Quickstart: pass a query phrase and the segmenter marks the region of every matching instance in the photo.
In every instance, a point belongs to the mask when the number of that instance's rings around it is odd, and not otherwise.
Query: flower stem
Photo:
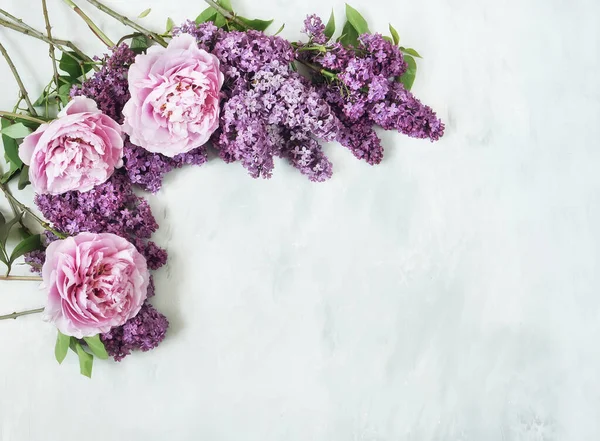
[[[22,216],[22,212],[16,204],[11,198],[7,197],[10,206],[13,213],[14,217],[19,218],[19,223],[24,231],[29,234],[32,234],[28,227],[26,226]],[[7,184],[5,182],[4,184],[0,183],[0,187],[2,187],[2,192],[12,194]],[[23,172],[21,169],[21,173]],[[1,174],[1,169],[0,172]]]
[[[337,75],[335,73],[321,67],[312,63],[308,62],[298,59],[295,60],[295,61],[322,75],[331,79],[337,79]]]
[[[9,281],[35,281],[39,282],[43,280],[41,277],[37,276],[6,276],[0,275],[0,281],[4,281],[2,280]]]
[[[101,11],[109,15],[119,21],[125,25],[130,27],[142,33],[149,38],[155,41],[162,46],[166,48],[167,44],[166,41],[159,35],[143,27],[126,17],[118,13],[100,2],[96,0],[87,0],[87,2],[94,6]],[[71,1],[69,0],[63,0],[66,1]]]
[[[227,19],[235,23],[244,29],[249,29],[249,26],[237,18],[234,14],[229,11],[225,9],[213,0],[203,0],[211,6]]]
[[[42,313],[44,310],[43,306],[42,308],[35,309],[18,312],[15,312],[11,314],[5,315],[0,316],[0,320],[15,319],[21,316],[23,316],[33,314]]]
[[[54,80],[57,88],[59,86],[59,75],[56,62],[55,51],[53,44],[49,44],[49,55],[52,61],[54,76]],[[49,16],[47,8],[46,0],[42,0],[42,6],[46,27],[47,35],[50,40],[52,40],[51,26],[50,23]],[[60,106],[60,102],[56,103]]]
[[[4,57],[14,77],[18,84],[20,90],[21,96],[25,101],[30,112],[33,116],[37,116],[35,109],[34,109],[30,100],[26,89],[14,64],[8,54],[4,46],[0,42],[0,51]]]
[[[45,229],[51,232],[61,239],[67,238],[67,235],[58,231],[53,229],[51,225],[42,219],[29,208],[16,199],[5,187],[4,185],[0,185],[0,190],[2,190],[7,198],[7,199],[11,200],[23,211],[29,215],[41,225]]]
[[[33,122],[40,124],[44,124],[48,122],[43,120],[38,117],[32,117],[28,115],[21,114],[3,111],[0,111],[0,116],[13,121],[19,119],[21,119]]]
[[[85,62],[93,62],[93,60],[84,53],[70,41],[58,39],[50,39],[40,32],[11,15],[0,9],[0,13],[17,21],[20,24],[13,23],[6,20],[0,19],[0,25],[20,33],[24,34],[53,45],[58,49],[78,62],[84,61]],[[68,52],[67,48],[76,53],[80,59],[78,59]],[[99,70],[97,66],[92,66],[96,71]]]
[[[108,36],[102,32],[98,26],[75,4],[72,0],[62,0],[72,9],[85,21],[88,26],[97,37],[105,44],[110,48],[115,46]]]

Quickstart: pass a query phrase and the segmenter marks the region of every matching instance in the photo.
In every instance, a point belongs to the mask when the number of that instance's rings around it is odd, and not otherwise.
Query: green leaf
[[[399,82],[401,82],[407,90],[411,90],[416,77],[417,67],[415,59],[411,56],[406,55],[404,58],[408,65],[407,71],[399,78]]]
[[[352,25],[348,20],[344,26],[342,30],[342,35],[337,39],[344,47],[352,46],[356,47],[358,42],[358,34]]]
[[[325,28],[324,32],[325,36],[329,39],[332,37],[335,31],[335,20],[334,13],[333,9],[332,9],[329,20],[328,21]]]
[[[394,27],[390,24],[389,25],[389,29],[392,36],[393,42],[396,45],[398,45],[400,40],[399,34],[398,33]]]
[[[19,173],[20,169],[20,168],[14,166],[14,164],[11,164],[11,166],[10,170],[3,174],[0,178],[0,184],[5,184],[9,182]]]
[[[2,128],[1,133],[6,136],[13,139],[19,139],[23,138],[32,133],[32,130],[27,127],[21,123],[17,123],[8,126],[4,128]]]
[[[64,84],[59,87],[58,92],[58,96],[60,99],[63,105],[67,104],[70,98],[70,91],[72,86],[69,84]]]
[[[143,18],[149,15],[151,11],[151,8],[149,8],[141,12],[138,16],[138,18]]]
[[[66,52],[68,53],[63,53],[59,62],[59,69],[62,71],[67,73],[73,79],[79,78],[85,73],[91,70],[92,66],[89,64],[83,64],[83,62],[75,52]]]
[[[8,183],[14,178],[18,175],[21,169],[14,166],[14,164],[11,164],[11,166],[10,170],[3,174],[0,178],[0,183],[2,184],[6,184]]]
[[[276,36],[282,32],[285,27],[285,23],[281,25],[281,26],[275,34],[272,35],[275,36]]]
[[[29,166],[23,166],[23,167],[20,174],[18,184],[18,190],[22,190],[32,183],[30,182],[29,177]]]
[[[172,18],[170,17],[168,17],[166,25],[166,33],[171,32],[175,24]]]
[[[393,40],[392,38],[387,36],[383,36],[383,39],[393,44]]]
[[[217,13],[215,18],[214,21],[215,26],[216,26],[219,28],[223,28],[227,24],[227,20],[226,19],[221,13]]]
[[[62,364],[68,352],[69,347],[71,339],[71,337],[65,335],[58,331],[55,347],[55,357],[58,363]]]
[[[2,136],[2,140],[4,147],[5,155],[7,162],[11,164],[11,169],[8,173],[14,172],[15,169],[19,169],[23,164],[18,154],[18,144],[14,139],[7,135],[3,134]],[[11,125],[10,121],[5,119],[1,119],[1,130],[8,130]],[[9,177],[6,182],[10,179]]]
[[[265,31],[270,25],[274,20],[272,18],[271,20],[249,19],[242,17],[238,17],[238,19],[248,26],[251,29],[259,31]]]
[[[8,254],[6,251],[6,242],[10,232],[13,227],[16,223],[20,221],[22,214],[1,225],[0,226],[0,260],[7,265],[7,276],[10,272],[11,268],[11,262],[9,261]]]
[[[22,239],[25,239],[33,235],[27,230],[21,226],[18,228],[19,235],[20,235]]]
[[[80,373],[86,377],[91,378],[92,373],[93,361],[93,356],[84,350],[80,343],[76,341],[75,345],[75,349],[79,358],[80,368]]]
[[[367,22],[361,14],[357,10],[350,6],[351,5],[346,4],[346,15],[348,22],[350,22],[352,26],[356,31],[360,35],[367,33],[370,33]]]
[[[41,235],[37,234],[22,240],[14,249],[11,255],[9,260],[9,264],[15,263],[15,260],[27,253],[43,248],[41,239]]]
[[[406,48],[400,47],[401,51],[405,54],[407,54],[418,58],[422,58],[419,53],[415,50],[411,48]]]
[[[230,12],[233,12],[232,6],[230,2],[230,0],[218,0],[218,4],[225,9]]]
[[[67,76],[61,75],[60,74],[58,78],[59,86],[66,84],[70,86],[70,87],[74,84],[81,84],[81,82],[79,79]]]
[[[43,91],[43,92],[33,104],[34,107],[41,107],[45,105],[45,104],[48,100],[48,93],[47,91]]]
[[[217,10],[215,9],[211,6],[210,6],[200,13],[200,14],[195,20],[196,24],[200,24],[209,21],[214,21],[217,15]]]
[[[137,54],[144,52],[151,46],[152,42],[149,38],[143,35],[139,35],[132,38],[131,44],[130,46],[131,50]]]
[[[84,337],[84,340],[93,354],[98,358],[103,360],[108,358],[108,354],[106,350],[104,345],[100,339],[99,333],[98,335],[91,337]]]
[[[0,246],[5,247],[7,239],[11,230],[15,224],[19,222],[21,217],[22,217],[22,213],[20,215],[12,219],[4,224],[0,226]]]
[[[0,211],[0,226],[4,225],[6,222],[6,220],[3,214]]]

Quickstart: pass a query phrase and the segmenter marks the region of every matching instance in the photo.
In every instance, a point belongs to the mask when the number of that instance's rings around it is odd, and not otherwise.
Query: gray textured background
[[[71,356],[59,367],[53,359],[54,329],[34,316],[0,323],[0,441],[141,440],[271,441],[600,440],[599,265],[600,184],[598,140],[600,133],[599,5],[598,1],[470,0],[382,1],[353,0],[375,29],[386,32],[391,19],[405,45],[417,48],[424,56],[413,92],[436,109],[447,124],[447,135],[436,145],[385,133],[386,159],[376,168],[356,161],[348,151],[333,143],[326,148],[336,167],[332,181],[315,185],[280,161],[271,181],[252,181],[240,166],[214,162],[170,174],[162,191],[150,199],[161,227],[155,240],[170,251],[170,265],[158,272],[156,304],[173,322],[170,336],[158,350],[129,357],[120,364],[97,362],[92,381],[78,375],[77,359]],[[286,22],[285,36],[298,39],[303,15],[314,11],[326,17],[334,5],[340,25],[344,2],[233,2],[240,12]],[[38,93],[51,74],[46,46],[1,29],[0,37],[14,57],[31,91]],[[194,16],[204,7],[200,1],[107,0],[108,4],[133,17],[151,5],[154,11],[143,22],[162,30],[168,15],[177,21]],[[92,52],[102,47],[61,1],[49,0],[56,35],[72,38]],[[43,294],[28,283],[0,283],[0,313],[43,305]],[[37,0],[2,0],[3,7],[42,27],[41,9]],[[11,109],[18,91],[5,64],[0,62],[1,108]],[[80,4],[114,39],[126,31],[80,0]]]

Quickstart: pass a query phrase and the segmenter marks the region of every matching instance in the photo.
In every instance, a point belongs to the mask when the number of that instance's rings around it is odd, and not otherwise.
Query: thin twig
[[[19,312],[15,312],[11,314],[5,315],[0,316],[0,320],[15,319],[18,317],[33,314],[41,313],[44,311],[44,307],[36,309],[23,311]]]
[[[32,210],[28,207],[23,204],[19,201],[2,185],[0,185],[0,190],[2,190],[7,198],[12,200],[20,209],[29,215],[41,225],[45,229],[51,232],[58,237],[63,239],[67,237],[67,235],[56,230],[52,228],[50,224],[41,218]]]
[[[58,49],[78,62],[82,60],[87,63],[93,63],[93,60],[84,53],[73,43],[71,41],[59,39],[48,39],[48,37],[26,24],[21,19],[15,19],[24,25],[22,26],[3,19],[0,19],[0,25],[20,33],[24,34],[53,45]],[[71,49],[74,52],[80,57],[80,60],[71,55],[65,48]],[[95,71],[99,70],[98,66],[92,65]],[[1,10],[0,10],[0,12],[8,14]]]
[[[24,27],[33,32],[38,32],[32,27],[25,23],[23,20],[16,17],[6,11],[2,9],[0,9],[0,14],[1,14],[12,20],[16,22],[23,27]]]
[[[142,33],[162,46],[164,47],[168,46],[166,42],[160,35],[145,28],[126,17],[118,13],[100,2],[96,0],[87,0],[87,2],[91,4],[103,12],[111,16],[119,21],[125,25],[130,27]],[[71,1],[69,0],[63,0],[66,1]]]
[[[35,117],[32,117],[28,115],[20,114],[11,112],[1,111],[0,112],[0,117],[3,117],[12,121],[16,121],[17,119],[21,119],[29,121],[40,124],[46,124],[47,122],[42,119],[41,120],[39,116]]]
[[[49,55],[52,61],[54,76],[55,83],[57,88],[59,87],[59,75],[57,67],[54,46],[53,44],[49,44]],[[46,0],[42,0],[42,6],[46,27],[47,35],[50,40],[52,39],[51,27],[47,7]]]
[[[8,54],[4,46],[0,42],[0,51],[4,57],[9,66],[9,67],[12,72],[14,77],[18,84],[22,97],[25,101],[30,113],[34,116],[38,116],[30,100],[26,89],[14,64]]]
[[[19,223],[24,231],[29,234],[32,234],[29,228],[25,224],[22,214],[22,212],[12,198],[7,197],[10,206],[14,216],[19,219]],[[0,183],[0,186],[4,192],[12,194],[7,184],[5,182],[4,184]],[[25,171],[21,170],[21,174]]]
[[[39,282],[43,280],[42,277],[36,276],[11,276],[13,275],[7,276],[2,276],[4,275],[0,276],[0,281],[34,281]]]
[[[235,15],[218,4],[212,0],[203,0],[211,6],[227,19],[235,23],[240,26],[244,29],[249,29],[249,26],[242,21],[238,19]]]
[[[82,11],[72,0],[62,0],[81,17],[96,36],[110,48],[115,46],[108,36]]]

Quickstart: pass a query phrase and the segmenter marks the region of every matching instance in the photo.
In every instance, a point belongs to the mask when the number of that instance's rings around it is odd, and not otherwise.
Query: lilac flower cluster
[[[201,147],[180,155],[170,158],[161,154],[153,153],[133,144],[127,139],[124,146],[124,168],[131,182],[150,192],[155,193],[161,188],[163,179],[165,174],[176,168],[180,168],[184,165],[201,165],[206,162],[207,156],[205,147]]]
[[[317,139],[329,141],[336,138],[339,122],[329,106],[310,82],[293,70],[294,50],[290,43],[283,39],[256,31],[240,32],[236,31],[228,32],[218,29],[210,22],[199,25],[189,22],[176,30],[176,34],[186,32],[195,36],[200,46],[216,55],[221,63],[221,69],[226,78],[223,91],[225,98],[222,105],[219,129],[213,134],[212,143],[219,151],[220,157],[227,162],[240,161],[252,177],[270,178],[274,166],[273,157],[284,157],[313,181],[327,180],[332,174],[332,164],[325,156]]]
[[[414,138],[428,138],[432,141],[436,141],[443,135],[444,125],[430,107],[424,105],[409,92],[396,80],[406,72],[407,65],[399,48],[378,34],[364,34],[359,37],[357,47],[346,47],[338,42],[327,42],[322,22],[319,17],[312,15],[305,20],[304,32],[309,35],[309,42],[300,46],[297,52],[297,59],[311,68],[314,74],[313,78],[318,85],[322,95],[343,125],[338,132],[337,141],[351,150],[357,158],[366,160],[370,164],[378,164],[383,156],[383,147],[373,128],[375,124],[387,130],[396,130]],[[316,44],[321,46],[324,50],[309,50]],[[329,72],[328,76],[322,76],[323,69]]]
[[[148,240],[158,227],[147,201],[134,194],[131,183],[123,173],[117,172],[106,182],[87,192],[72,191],[59,195],[36,195],[35,201],[45,218],[49,220],[56,229],[72,235],[85,231],[96,233],[106,232],[116,234],[131,241],[146,258],[149,269],[157,269],[166,263],[167,253]]]
[[[79,86],[74,86],[71,92],[71,97],[80,96],[85,96],[95,100],[100,110],[107,115],[119,123],[123,122],[122,109],[130,97],[127,78],[127,74],[130,66],[135,60],[136,54],[124,43],[113,49],[111,54],[107,54],[102,57],[94,57],[94,60],[102,63],[102,68],[91,77],[87,79]]]
[[[95,100],[99,109],[119,123],[123,123],[123,107],[130,97],[127,75],[130,66],[135,60],[135,53],[124,43],[112,50],[112,54],[95,59],[102,62],[102,68],[79,86],[74,86],[71,92],[71,96],[85,96]],[[167,172],[185,165],[202,165],[206,160],[206,150],[202,147],[181,155],[171,158],[158,154],[152,153],[126,140],[124,151],[124,167],[131,182],[150,192],[155,193],[161,188],[163,178]]]
[[[120,361],[134,350],[148,351],[156,347],[164,340],[169,323],[166,317],[155,309],[153,306],[146,302],[136,316],[128,321],[122,326],[113,328],[108,332],[101,335],[101,339],[109,355],[113,357],[115,361]]]

